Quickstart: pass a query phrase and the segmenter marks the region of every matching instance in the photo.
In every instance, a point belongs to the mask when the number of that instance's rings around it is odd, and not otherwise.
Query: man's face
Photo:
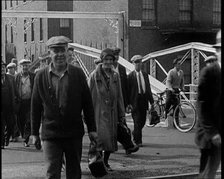
[[[177,70],[180,70],[181,68],[181,63],[179,62],[177,62],[175,66]]]
[[[8,67],[8,72],[13,75],[15,75],[15,68],[13,67],[9,68]]]
[[[142,61],[140,60],[138,60],[134,62],[135,69],[136,71],[140,71],[142,66]]]
[[[6,73],[6,69],[5,65],[1,65],[1,75],[5,75]]]
[[[62,68],[60,67],[65,67],[67,63],[66,58],[67,60],[68,55],[67,50],[67,46],[61,46],[59,47],[54,47],[50,48],[50,56],[52,60],[52,62],[54,66],[54,67],[58,68],[56,67]]]
[[[23,63],[25,64],[21,64],[21,67],[23,68],[21,68],[23,73],[27,73],[29,69],[30,64],[28,63]]]
[[[114,61],[114,58],[111,56],[107,56],[102,60],[102,64],[103,68],[107,69],[111,69]]]

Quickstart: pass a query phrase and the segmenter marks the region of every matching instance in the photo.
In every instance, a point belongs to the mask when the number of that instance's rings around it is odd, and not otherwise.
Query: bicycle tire
[[[173,115],[174,119],[174,126],[181,132],[185,133],[191,131],[194,127],[196,123],[196,111],[194,107],[190,102],[186,101],[181,101],[179,105],[175,108]],[[176,117],[177,116],[179,117]]]

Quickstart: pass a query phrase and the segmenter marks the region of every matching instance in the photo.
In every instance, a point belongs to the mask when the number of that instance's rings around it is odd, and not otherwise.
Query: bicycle
[[[167,115],[172,111],[173,112],[171,115],[173,118],[173,126],[181,132],[187,132],[191,131],[194,127],[196,123],[196,110],[194,106],[188,101],[185,100],[181,98],[181,94],[184,92],[180,92],[176,94],[177,99],[178,97],[179,103],[174,110],[174,105],[171,105]],[[156,110],[160,118],[166,120],[165,117],[165,97],[166,89],[164,92],[158,93],[156,95],[157,100],[155,100],[154,106],[154,110]]]

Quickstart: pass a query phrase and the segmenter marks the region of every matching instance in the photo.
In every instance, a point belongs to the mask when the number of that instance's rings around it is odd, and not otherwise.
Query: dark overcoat
[[[125,109],[127,106],[127,75],[125,67],[121,65],[118,65],[118,69],[120,77],[121,83],[122,92],[124,104]]]
[[[128,75],[128,104],[131,104],[133,108],[132,111],[135,111],[137,107],[138,91],[138,85],[136,73],[137,72],[133,71],[129,74]],[[147,111],[148,108],[148,103],[149,101],[151,105],[154,102],[151,90],[151,88],[149,80],[148,74],[142,71],[142,72],[144,78],[146,90],[145,95],[145,100],[143,106]]]
[[[221,69],[218,63],[215,63],[211,65],[203,68],[201,72],[198,88],[197,108],[198,110],[198,123],[195,140],[196,144],[198,145],[200,149],[203,149],[210,148],[211,144],[211,140],[214,135],[219,134],[221,135]]]

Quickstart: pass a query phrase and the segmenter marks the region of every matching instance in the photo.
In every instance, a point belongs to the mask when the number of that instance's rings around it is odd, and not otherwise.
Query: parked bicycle
[[[172,105],[171,106],[170,108],[167,116],[169,115],[173,117],[173,124],[176,129],[177,129],[181,132],[187,132],[191,131],[194,127],[196,123],[196,110],[194,106],[188,101],[182,98],[181,95],[184,92],[178,92],[180,93],[175,93],[175,94],[178,99],[179,103],[176,107]],[[155,101],[154,106],[154,110],[156,110],[159,116],[161,121],[164,120],[168,120],[166,119],[165,118],[165,97],[166,91],[159,93],[157,93],[157,98]]]

